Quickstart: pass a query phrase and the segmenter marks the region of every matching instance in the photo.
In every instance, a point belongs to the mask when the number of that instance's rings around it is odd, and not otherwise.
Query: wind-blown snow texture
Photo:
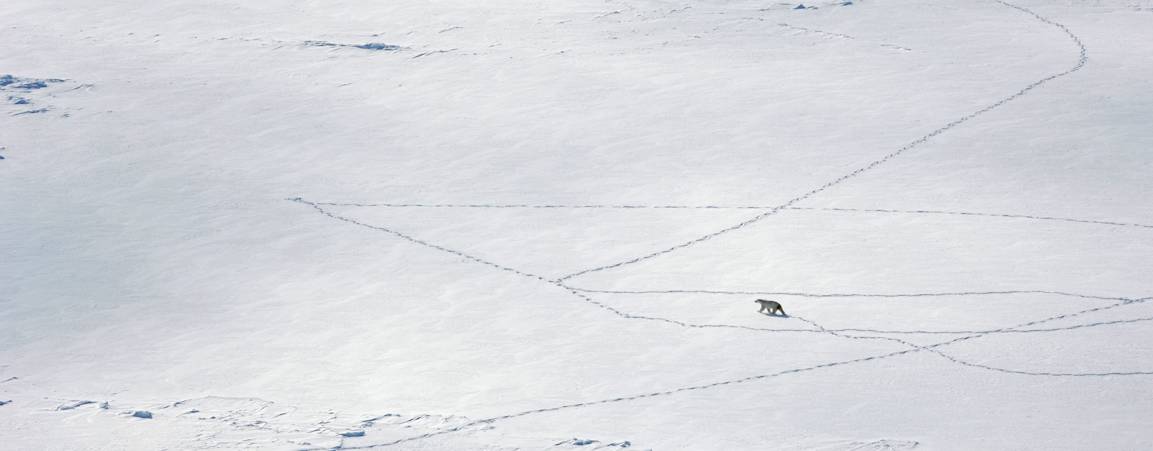
[[[1084,2],[836,1],[805,3],[629,0],[564,1],[100,2],[14,0],[0,5],[0,263],[0,449],[216,449],[605,450],[1153,449],[1153,278],[1153,127],[1153,2],[1146,0]],[[756,297],[781,301],[788,316],[757,314]]]

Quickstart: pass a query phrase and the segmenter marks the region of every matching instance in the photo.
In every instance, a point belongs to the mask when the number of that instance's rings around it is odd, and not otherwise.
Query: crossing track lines
[[[340,449],[362,449],[392,446],[462,431],[471,427],[529,415],[643,399],[754,381],[791,374],[877,360],[926,350],[959,365],[1012,374],[1036,376],[1075,377],[1153,375],[1153,371],[1078,373],[1030,372],[996,367],[969,362],[941,352],[937,348],[989,335],[1107,310],[1146,301],[1153,298],[1130,299],[1062,293],[1069,296],[1093,299],[1110,299],[1120,301],[1107,305],[1049,317],[1005,328],[979,332],[926,346],[922,346],[903,340],[890,337],[850,335],[837,330],[827,329],[813,321],[799,317],[793,317],[810,325],[815,329],[778,330],[726,324],[696,324],[666,318],[631,314],[594,299],[589,295],[555,280],[476,257],[417,238],[385,227],[368,224],[327,211],[318,204],[299,198],[289,199],[311,207],[319,213],[339,221],[388,233],[413,243],[462,257],[474,262],[549,284],[562,289],[584,301],[624,319],[643,320],[696,329],[735,329],[756,332],[787,332],[820,333],[852,340],[889,341],[903,345],[908,349],[878,355],[832,362],[747,377],[636,395],[536,409],[483,419],[446,429],[378,444],[355,447],[344,447]],[[1102,322],[1094,325],[1082,325],[1079,327],[1093,327],[1107,324]]]
[[[1140,298],[1114,297],[1046,290],[967,291],[906,293],[821,293],[790,291],[740,291],[706,290],[602,290],[569,287],[579,292],[624,295],[684,294],[726,295],[737,296],[789,296],[813,298],[883,298],[889,299],[939,297],[1004,296],[1026,294],[1046,294],[1080,299],[1095,300],[1120,301],[1122,306],[1131,303],[1145,302]],[[1152,316],[1120,320],[1104,321],[1051,328],[1032,329],[944,330],[902,330],[855,328],[820,329],[831,332],[855,332],[879,334],[935,334],[946,335],[1003,333],[1007,334],[1048,332],[1143,322],[1153,320]],[[754,328],[760,331],[769,332],[820,332],[812,329],[778,329]]]
[[[1000,0],[993,0],[1002,5],[1015,9],[1063,31],[1079,49],[1078,61],[1066,70],[1046,76],[995,102],[950,122],[855,170],[797,196],[781,204],[762,211],[741,222],[661,250],[616,263],[583,270],[553,280],[473,256],[416,238],[388,228],[367,224],[329,212],[319,204],[298,198],[292,200],[310,206],[320,213],[337,220],[385,232],[414,243],[460,256],[472,261],[524,277],[538,280],[563,289],[586,302],[597,306],[623,318],[656,321],[692,328],[730,327],[743,328],[743,326],[693,324],[665,318],[632,315],[601,302],[565,284],[566,280],[590,273],[608,270],[649,260],[746,227],[787,209],[795,209],[794,205],[875,168],[927,142],[935,137],[1018,98],[1047,83],[1080,70],[1087,63],[1087,50],[1079,38],[1063,25],[1043,17],[1028,9]],[[889,337],[856,336],[826,329],[817,323],[798,317],[823,333],[854,340],[883,340],[903,344],[907,349],[867,357],[844,360],[764,374],[629,396],[576,403],[525,411],[484,419],[442,430],[374,445],[342,448],[354,449],[390,446],[457,432],[469,427],[535,414],[599,405],[637,400],[754,381],[790,374],[871,361],[922,351],[930,351],[962,365],[1017,374],[1052,376],[1088,376],[1147,375],[1153,373],[1140,371],[1130,372],[1073,374],[1053,373],[1031,373],[996,368],[962,361],[939,352],[936,348],[976,338],[1002,330],[1023,328],[1143,301],[1139,300],[1126,300],[1113,304],[1028,322],[1013,327],[959,337],[927,346],[920,346],[900,339]]]
[[[340,449],[367,449],[391,446],[459,432],[468,428],[531,415],[545,413],[673,395],[686,392],[746,383],[787,375],[878,360],[924,351],[932,352],[960,364],[995,371],[1024,375],[1096,377],[1130,375],[1153,375],[1152,371],[1062,374],[1064,373],[1035,373],[1002,369],[963,361],[939,352],[937,348],[980,337],[985,334],[977,334],[960,337],[926,346],[920,346],[901,340],[882,337],[862,337],[840,334],[833,334],[844,338],[862,340],[872,340],[879,339],[898,342],[907,345],[907,349],[865,357],[832,362],[757,375],[628,396],[560,405],[546,408],[535,409],[478,420],[465,424],[433,432],[372,445],[345,447]],[[1013,326],[1005,329],[1021,328],[1118,307],[1136,302],[1142,302],[1153,298],[1144,298],[1137,300],[1127,301],[1067,314],[1058,315]],[[816,323],[804,320],[819,327]]]
[[[1059,28],[1079,49],[1078,58],[1075,64],[1063,71],[1046,76],[987,106],[952,121],[912,141],[898,149],[855,170],[789,200],[765,212],[756,215],[744,221],[685,242],[660,250],[619,262],[578,271],[558,278],[560,282],[587,274],[616,268],[641,262],[676,251],[749,226],[777,213],[843,182],[871,170],[949,130],[1008,103],[1047,83],[1073,73],[1083,68],[1088,60],[1088,52],[1082,41],[1065,26],[1039,15],[1028,9],[1000,0],[993,0],[998,3],[1025,13],[1046,24]]]
[[[1052,321],[1070,318],[1151,300],[1153,296],[1138,299],[1126,300],[1105,306],[1092,308],[1072,313],[1057,315],[1041,320],[1032,321],[1012,327],[980,332],[925,347],[917,345],[907,341],[889,337],[847,335],[837,331],[827,329],[815,322],[802,318],[797,318],[832,335],[852,339],[878,339],[887,340],[903,344],[919,351],[929,351],[954,363],[970,367],[1016,375],[1062,377],[1142,376],[1153,375],[1153,371],[1087,372],[1044,372],[1017,370],[975,363],[960,359],[939,351],[935,348],[998,333],[1006,333],[1026,327],[1041,324]],[[1102,322],[1078,325],[1077,327],[1041,329],[1025,329],[1034,332],[1048,332],[1098,326],[1108,324],[1134,322],[1123,320],[1115,322]]]
[[[736,329],[760,332],[791,332],[806,333],[815,331],[808,329],[775,329],[726,324],[701,324],[654,316],[638,315],[627,312],[594,298],[587,294],[598,290],[592,290],[576,288],[555,280],[551,280],[543,276],[477,257],[461,251],[449,248],[385,227],[369,224],[330,212],[317,203],[300,198],[294,198],[288,200],[310,206],[319,213],[336,220],[378,231],[385,232],[410,242],[461,257],[474,262],[559,288],[583,301],[624,319],[640,320],[664,323],[686,328],[703,329]],[[979,292],[958,292],[941,294],[955,296],[970,294],[1049,293],[1090,299],[1109,300],[1119,300],[1132,303],[1132,299],[1085,295],[1052,291],[1035,290],[1031,291]],[[858,296],[934,296],[930,293],[883,295],[860,295]],[[765,294],[770,292],[708,292],[714,294],[718,293],[729,294]],[[858,295],[847,294],[810,294],[810,296],[833,296],[842,297]],[[669,290],[657,290],[649,293],[679,293],[687,291]],[[639,293],[637,292],[623,292],[601,291],[605,293]]]

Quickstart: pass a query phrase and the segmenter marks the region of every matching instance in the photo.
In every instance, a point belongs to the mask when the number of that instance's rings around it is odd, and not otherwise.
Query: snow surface
[[[0,450],[98,450],[153,449],[660,450],[1153,449],[1153,176],[1153,2],[1148,0],[1046,1],[823,1],[803,4],[739,0],[162,1],[7,0],[0,7],[0,279]],[[780,300],[790,317],[757,314],[756,298]]]

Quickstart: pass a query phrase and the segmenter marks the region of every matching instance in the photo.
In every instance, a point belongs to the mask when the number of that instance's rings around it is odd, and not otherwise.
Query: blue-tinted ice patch
[[[560,446],[564,445],[573,446],[585,446],[594,444],[600,442],[596,440],[574,438],[569,440],[564,441],[554,444],[554,446]]]
[[[49,85],[45,81],[41,80],[36,80],[34,81],[28,82],[14,86],[15,88],[20,89],[25,89],[32,90],[45,88]]]
[[[4,96],[9,104],[29,107],[42,106],[41,108],[23,110],[14,112],[8,111],[8,116],[34,115],[48,112],[53,109],[53,105],[44,105],[41,98],[45,93],[53,91],[52,85],[69,82],[69,80],[57,78],[36,78],[20,77],[9,74],[0,74],[0,91]],[[86,87],[92,85],[82,85],[62,92],[71,92],[81,87]],[[69,114],[65,113],[60,116],[69,118]]]
[[[72,400],[59,405],[56,408],[56,410],[61,411],[72,410],[82,406],[88,405],[97,403],[96,401],[86,400]]]
[[[397,51],[403,49],[403,47],[396,45],[381,43],[367,43],[354,46],[357,48],[369,50]]]
[[[28,110],[15,113],[11,114],[14,116],[30,114],[38,114],[47,112],[50,110],[47,108],[38,108],[40,109]]]
[[[310,41],[304,41],[304,45],[318,47],[342,47],[376,51],[397,51],[404,50],[405,47],[391,44],[374,42],[361,44],[345,44],[326,41],[308,40]]]
[[[583,447],[593,445],[597,445],[594,449],[620,448],[618,449],[630,448],[633,444],[628,441],[615,442],[604,444],[598,440],[573,438],[555,444],[552,446],[557,447],[569,448],[576,447]]]
[[[54,78],[44,79],[37,79],[16,77],[10,74],[0,75],[0,88],[9,89],[34,90],[46,88],[53,83],[59,83],[67,80]]]

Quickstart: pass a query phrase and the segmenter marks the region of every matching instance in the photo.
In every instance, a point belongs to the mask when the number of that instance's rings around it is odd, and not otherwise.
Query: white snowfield
[[[1153,41],[1153,0],[866,0],[789,3],[743,0],[360,0],[284,1],[4,0],[0,10],[0,450],[380,449],[413,450],[1153,450]],[[756,298],[781,302],[788,316],[757,314]]]

